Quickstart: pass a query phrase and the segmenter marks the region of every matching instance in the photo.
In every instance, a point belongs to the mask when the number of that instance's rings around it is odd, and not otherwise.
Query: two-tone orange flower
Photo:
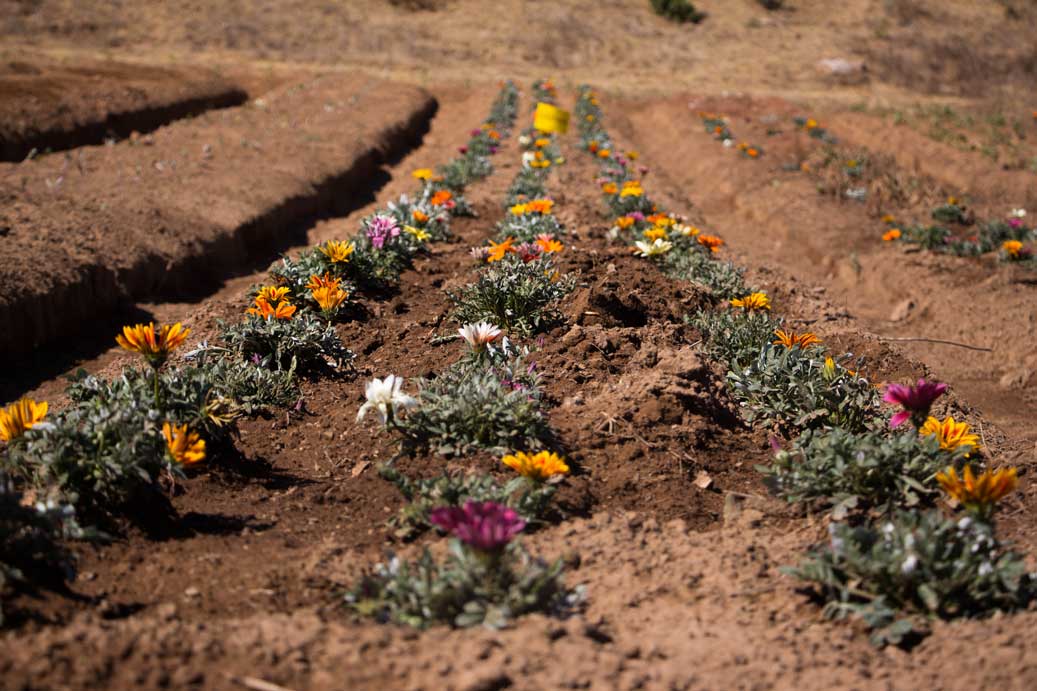
[[[312,274],[306,286],[307,289],[312,291],[317,288],[328,286],[334,287],[338,287],[341,282],[341,279],[332,277],[326,273],[322,276]]]
[[[189,431],[188,425],[175,426],[167,421],[163,425],[163,434],[166,440],[168,455],[178,464],[182,466],[190,466],[203,462],[206,457],[206,443],[196,432]]]
[[[979,436],[971,432],[969,424],[963,421],[959,423],[949,416],[941,422],[938,418],[930,416],[919,430],[920,434],[924,436],[934,436],[939,442],[941,448],[947,451],[954,451],[960,448],[978,449],[980,442]]]
[[[778,345],[782,345],[788,349],[798,347],[803,350],[822,343],[821,339],[811,332],[798,333],[791,330],[787,331],[780,329],[774,332],[776,337],[772,344]]]
[[[730,303],[732,307],[739,308],[747,312],[754,312],[772,309],[769,297],[763,292],[754,292],[742,298],[732,299]]]
[[[311,294],[325,315],[330,315],[337,311],[341,305],[345,302],[349,295],[347,291],[340,289],[337,284],[331,285],[324,285],[311,289]]]
[[[635,223],[635,219],[629,216],[623,216],[616,219],[615,224],[619,229],[625,229],[630,227]]]
[[[1023,242],[1016,240],[1008,240],[1003,243],[1002,248],[1006,254],[1008,256],[1012,258],[1019,258],[1023,247]]]
[[[893,228],[884,233],[881,239],[886,242],[891,242],[901,238],[902,234],[901,229]]]
[[[518,452],[512,455],[505,455],[502,459],[503,463],[521,475],[537,483],[545,482],[557,476],[568,474],[571,469],[558,454],[548,451],[541,451],[535,454],[528,454],[524,452]]]
[[[415,208],[412,212],[412,217],[415,223],[420,224],[424,224],[429,220],[429,216],[420,210]]]
[[[267,300],[257,297],[255,300],[255,306],[247,309],[246,312],[251,315],[259,316],[265,319],[272,318],[282,320],[290,319],[298,309],[286,301],[280,301],[275,306]]]
[[[42,421],[46,415],[49,407],[47,402],[40,402],[27,398],[23,398],[0,410],[0,441],[9,442],[18,437],[38,423]]]
[[[288,287],[280,286],[262,286],[257,294],[257,297],[262,298],[269,302],[274,303],[280,302],[288,299],[290,291]]]
[[[610,195],[618,194],[619,189],[615,182],[607,182],[602,185],[602,189],[603,193]]]
[[[954,467],[949,467],[943,472],[936,474],[936,480],[947,494],[959,502],[966,510],[982,519],[988,519],[993,513],[999,501],[1018,487],[1017,468],[1000,468],[996,471],[986,470],[978,478],[974,476],[970,465],[965,465],[963,477],[959,477]]]
[[[552,213],[554,201],[549,199],[536,199],[529,201],[526,205],[526,213],[539,213],[544,215]]]
[[[654,226],[643,231],[643,235],[648,241],[653,241],[657,239],[665,239],[668,235],[667,229],[664,227],[658,226]]]
[[[171,325],[164,325],[157,332],[154,323],[124,326],[122,334],[116,336],[116,342],[127,351],[135,352],[143,356],[149,364],[156,368],[163,364],[171,352],[183,344],[190,332],[179,323]]]

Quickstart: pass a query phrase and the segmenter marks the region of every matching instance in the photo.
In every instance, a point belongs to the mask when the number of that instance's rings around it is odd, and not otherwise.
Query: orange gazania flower
[[[896,240],[900,238],[902,234],[901,229],[893,228],[882,235],[882,240],[886,242],[891,242]]]
[[[440,190],[433,194],[430,200],[430,204],[437,206],[443,205],[452,199],[453,195],[449,190]]]
[[[507,253],[515,251],[513,249],[514,238],[509,237],[500,243],[496,243],[490,240],[490,248],[487,255],[487,262],[501,261]]]
[[[759,152],[756,148],[750,147],[746,150],[747,155],[752,158],[757,158],[759,154]]]
[[[1016,240],[1008,240],[1003,243],[1002,248],[1008,256],[1015,258],[1019,257],[1023,247],[1023,242]]]
[[[416,223],[420,224],[424,224],[429,220],[429,216],[420,210],[415,208],[412,213],[412,217]]]
[[[602,189],[603,193],[612,195],[616,194],[619,190],[617,185],[613,182],[609,182],[602,185]]]
[[[324,313],[330,313],[336,311],[348,297],[349,293],[339,288],[336,283],[335,285],[324,285],[311,289],[311,294],[313,298],[321,308]]]
[[[1018,485],[1017,469],[1013,467],[996,471],[986,470],[978,478],[974,476],[970,465],[965,465],[963,477],[959,477],[954,467],[948,467],[944,472],[936,474],[936,479],[945,492],[960,503],[971,513],[977,514],[982,518],[988,518],[993,512],[998,502],[1005,496],[1016,489]]]
[[[599,146],[597,142],[592,141],[588,145],[588,150],[593,153],[598,151]]]
[[[255,301],[255,306],[247,309],[246,312],[251,315],[259,316],[265,319],[273,318],[278,319],[290,319],[295,313],[297,308],[286,301],[280,301],[275,307],[267,300],[257,297]]]
[[[546,138],[539,138],[534,141],[534,145],[538,148],[542,148],[547,146],[550,144],[550,140]]]
[[[157,367],[163,363],[171,352],[183,344],[191,330],[185,329],[180,322],[172,325],[163,325],[156,334],[154,322],[147,325],[123,326],[123,334],[116,336],[116,341],[123,349],[141,354],[152,366]]]
[[[274,302],[275,303],[284,300],[286,300],[290,291],[288,287],[280,286],[281,287],[267,286],[262,286],[258,292],[257,297],[261,297],[270,302]]]
[[[187,425],[173,426],[168,421],[163,424],[163,434],[166,440],[168,454],[178,465],[189,466],[197,464],[205,460],[205,442],[197,433],[189,431]]]
[[[635,221],[632,217],[627,216],[623,216],[616,219],[615,223],[618,228],[624,229],[628,228],[633,225]]]
[[[549,235],[544,234],[537,237],[534,244],[541,249],[543,253],[547,254],[552,253],[561,252],[564,248],[563,244]]]
[[[696,239],[699,244],[707,248],[714,253],[718,252],[720,247],[724,245],[724,241],[720,237],[706,234],[699,234]]]
[[[769,297],[764,292],[754,292],[742,298],[734,299],[730,301],[732,307],[740,308],[747,312],[753,312],[772,309]]]
[[[788,349],[798,347],[802,350],[821,343],[821,339],[811,332],[798,333],[793,331],[787,331],[779,329],[775,331],[776,340],[772,343],[776,345],[782,345]]]
[[[43,420],[47,413],[49,407],[47,402],[38,403],[32,399],[23,398],[0,411],[0,440],[8,442],[22,435],[26,431]]]
[[[610,149],[601,149],[597,151],[598,158],[608,158],[611,154]]]
[[[526,213],[534,213],[549,214],[552,212],[554,201],[549,199],[536,199],[526,203]]]
[[[942,422],[937,418],[930,416],[919,430],[919,434],[923,436],[934,436],[939,442],[941,449],[948,451],[954,451],[959,448],[979,448],[980,437],[970,431],[970,426],[966,421],[958,422],[948,415]]]

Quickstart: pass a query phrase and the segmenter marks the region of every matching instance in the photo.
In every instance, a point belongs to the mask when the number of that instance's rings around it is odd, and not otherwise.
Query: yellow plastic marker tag
[[[549,104],[541,102],[537,104],[535,112],[533,125],[535,129],[547,133],[566,133],[568,128],[570,113],[566,111]]]

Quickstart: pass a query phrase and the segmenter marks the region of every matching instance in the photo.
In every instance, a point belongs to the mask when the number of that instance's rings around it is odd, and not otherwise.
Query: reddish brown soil
[[[399,295],[364,299],[366,318],[339,326],[344,340],[359,355],[357,376],[304,383],[305,409],[244,423],[238,449],[189,479],[172,500],[173,517],[148,516],[109,546],[77,546],[82,574],[69,593],[20,594],[13,602],[14,626],[0,636],[0,686],[15,688],[243,688],[260,680],[293,689],[796,688],[1033,688],[1036,612],[936,625],[913,650],[873,649],[860,627],[830,623],[780,570],[826,534],[826,521],[769,498],[752,466],[768,459],[767,431],[743,428],[723,388],[723,372],[701,356],[683,317],[704,299],[692,286],[669,281],[604,238],[609,223],[593,190],[594,168],[570,137],[563,141],[567,161],[552,180],[559,215],[572,232],[563,260],[580,282],[564,308],[568,323],[546,335],[537,363],[546,378],[551,420],[574,467],[552,525],[524,538],[532,552],[570,561],[569,581],[587,586],[588,611],[564,621],[530,616],[506,631],[432,629],[424,632],[354,620],[339,607],[341,590],[392,547],[407,556],[435,539],[398,545],[384,526],[402,499],[375,471],[394,450],[388,435],[354,420],[367,378],[395,373],[411,378],[440,369],[459,355],[459,343],[428,346],[431,336],[451,331],[444,289],[469,281],[475,268],[466,251],[489,235],[519,154],[510,142],[495,161],[498,172],[469,191],[480,217],[455,221],[459,242],[437,245],[405,275]],[[1037,555],[1034,413],[1036,409],[1034,277],[995,262],[904,251],[880,242],[882,213],[919,221],[946,194],[964,195],[981,216],[1024,205],[1037,214],[1033,171],[991,159],[974,145],[935,140],[914,120],[893,124],[915,104],[979,113],[1030,112],[1023,98],[1035,11],[1018,1],[848,0],[835,12],[829,3],[789,2],[782,12],[766,13],[754,2],[700,1],[711,17],[701,25],[677,27],[649,14],[642,3],[444,2],[433,12],[409,12],[374,0],[334,6],[301,0],[259,14],[206,0],[165,8],[135,1],[103,6],[40,0],[0,8],[5,35],[66,60],[84,47],[119,47],[121,60],[199,60],[221,64],[242,85],[277,83],[290,71],[373,71],[424,85],[441,104],[421,147],[356,186],[378,196],[356,202],[340,179],[323,188],[351,201],[308,222],[271,220],[280,242],[313,243],[354,233],[359,217],[413,186],[409,171],[446,160],[486,110],[500,77],[539,77],[551,66],[562,82],[601,84],[609,127],[652,168],[645,185],[653,196],[728,240],[724,253],[742,263],[792,325],[816,331],[832,349],[864,355],[866,374],[876,382],[934,375],[953,387],[936,412],[965,418],[980,430],[994,462],[1019,465],[1025,481],[1001,514],[999,532]],[[255,200],[241,191],[260,187],[263,208],[278,208],[298,192],[285,179],[310,180],[309,157],[349,142],[337,140],[236,153],[220,171],[220,198],[238,199],[212,220],[211,162],[198,161],[203,140],[182,135],[164,156],[143,140],[83,153],[96,164],[90,177],[71,172],[79,152],[43,159],[27,193],[9,183],[9,206],[35,209],[24,221],[57,238],[87,217],[117,230],[160,211],[169,236],[147,238],[164,252],[216,223],[235,228]],[[132,360],[109,346],[118,321],[85,330],[82,346],[42,351],[0,386],[0,400],[28,391],[61,405],[62,373],[73,361],[109,375]],[[137,303],[128,318],[183,320],[199,339],[212,335],[217,318],[236,318],[259,271],[159,303]],[[790,115],[815,115],[839,138],[841,154],[869,153],[878,163],[864,204],[818,192],[834,178],[819,167],[823,147],[793,130]],[[759,161],[743,159],[702,132],[699,109],[727,114],[737,137],[764,147]],[[309,111],[328,132],[362,125],[338,112],[322,120],[318,98],[285,90],[284,119],[299,123]],[[207,114],[198,121],[214,123],[241,111],[259,118],[236,125],[234,141],[286,141],[287,135],[247,107]],[[430,475],[450,466],[502,473],[495,458],[481,453],[466,459],[402,459],[408,472]],[[123,194],[103,166],[114,149],[143,167],[141,182]],[[868,72],[843,81],[817,72],[817,58],[864,57]],[[1013,156],[1037,157],[1037,129],[1013,134]],[[928,342],[887,340],[920,336],[992,348],[984,352]],[[222,278],[233,251],[212,260],[211,278]],[[988,100],[938,99],[932,93],[976,94],[981,87]],[[191,132],[194,120],[159,130]],[[166,158],[178,161],[176,169],[154,170]]]
[[[212,70],[152,67],[107,61],[88,61],[62,62],[35,55],[0,62],[0,161],[21,161],[34,150],[38,153],[101,143],[107,138],[124,138],[134,132],[145,133],[174,120],[198,114],[211,109],[240,105],[249,98],[244,89]]]
[[[10,260],[0,269],[0,320],[20,326],[0,334],[0,353],[25,352],[107,314],[122,303],[156,297],[189,297],[220,283],[230,269],[246,267],[296,239],[300,224],[335,210],[341,213],[360,202],[378,181],[378,167],[419,141],[437,104],[425,91],[361,77],[325,76],[278,88],[244,107],[221,110],[168,126],[150,135],[109,146],[80,148],[73,157],[51,156],[25,164],[0,164],[0,225],[7,230],[0,238],[0,252]]]

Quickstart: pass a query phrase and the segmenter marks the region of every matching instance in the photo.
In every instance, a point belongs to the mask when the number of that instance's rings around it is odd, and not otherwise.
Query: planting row
[[[518,92],[512,83],[503,85],[484,124],[473,132],[458,156],[434,170],[414,171],[419,187],[414,196],[403,196],[362,220],[359,232],[349,240],[326,242],[271,267],[269,284],[255,287],[242,320],[221,325],[217,341],[201,343],[173,365],[170,356],[184,349],[190,332],[182,324],[126,326],[116,340],[123,349],[140,355],[143,367],[126,367],[119,377],[108,380],[81,372],[68,389],[69,406],[51,415],[47,403],[24,399],[0,411],[0,588],[49,584],[72,577],[73,557],[63,545],[66,538],[102,539],[124,520],[148,520],[156,505],[167,504],[170,490],[193,466],[231,457],[238,419],[273,409],[300,405],[299,378],[351,375],[355,356],[340,339],[334,324],[358,317],[356,294],[377,295],[391,289],[418,253],[426,252],[427,243],[450,237],[450,218],[472,212],[464,197],[465,187],[493,172],[490,159],[515,120]],[[83,529],[80,524],[96,525],[99,529]]]
[[[700,284],[713,295],[713,306],[686,317],[702,334],[706,352],[726,365],[729,388],[747,423],[771,430],[775,456],[771,465],[759,469],[774,492],[788,501],[831,510],[830,539],[787,572],[813,585],[826,604],[824,614],[835,619],[857,614],[872,630],[875,643],[898,642],[907,634],[924,632],[930,619],[984,614],[1024,607],[1034,595],[1035,576],[1026,572],[1024,559],[997,539],[994,520],[999,501],[1018,486],[1015,468],[987,468],[980,441],[965,421],[931,416],[932,407],[948,389],[945,384],[921,380],[911,385],[889,384],[882,392],[863,375],[859,358],[828,353],[817,334],[796,331],[775,315],[769,295],[746,284],[742,270],[717,258],[724,243],[694,227],[677,215],[664,212],[645,194],[633,153],[621,154],[603,126],[598,98],[589,87],[582,87],[575,112],[584,149],[599,161],[601,194],[616,220],[610,234],[670,276]],[[941,488],[947,498],[946,509],[936,508]],[[882,404],[896,406],[891,418]]]
[[[552,257],[562,251],[565,229],[555,216],[547,184],[552,171],[562,160],[553,134],[526,127],[519,135],[523,163],[505,193],[503,219],[493,228],[487,245],[471,249],[471,257],[479,263],[474,280],[448,295],[453,307],[451,318],[459,327],[455,336],[435,339],[439,342],[463,341],[460,358],[436,376],[416,381],[414,397],[405,392],[403,380],[394,375],[370,381],[359,417],[376,412],[385,432],[398,438],[399,454],[431,453],[462,459],[482,450],[499,459],[500,469],[513,477],[463,470],[422,478],[405,476],[391,460],[380,469],[381,476],[395,484],[408,502],[390,522],[399,537],[410,538],[432,527],[452,536],[446,557],[437,559],[428,547],[415,562],[392,561],[375,566],[346,596],[347,604],[361,614],[424,628],[433,624],[502,626],[515,617],[533,611],[559,614],[580,606],[582,590],[564,585],[562,560],[549,564],[528,554],[516,536],[545,522],[558,486],[571,470],[557,451],[557,436],[547,420],[535,345],[519,344],[559,322],[558,302],[573,288],[574,278],[560,275]],[[548,81],[533,84],[533,102],[553,105],[556,93]]]

